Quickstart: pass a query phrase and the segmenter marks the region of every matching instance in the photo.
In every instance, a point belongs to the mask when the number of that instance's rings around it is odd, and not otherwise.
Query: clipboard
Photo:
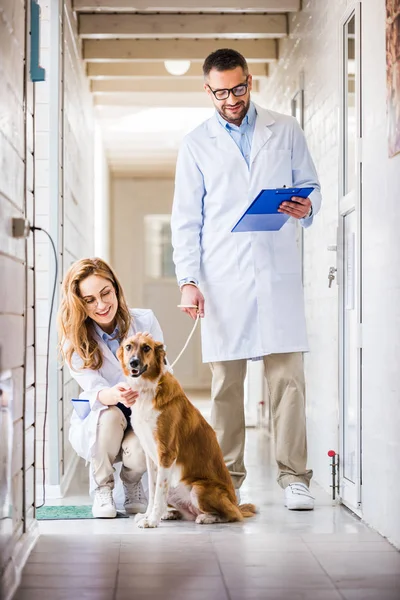
[[[231,232],[275,231],[280,230],[291,216],[278,212],[278,208],[282,202],[291,200],[292,196],[307,198],[315,188],[310,187],[302,188],[292,187],[290,188],[285,188],[265,189],[261,191],[246,210],[239,220],[232,229]]]

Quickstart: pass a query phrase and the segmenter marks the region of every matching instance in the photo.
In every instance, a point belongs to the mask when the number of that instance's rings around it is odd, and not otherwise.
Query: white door
[[[341,72],[342,78],[341,101],[341,113],[340,176],[338,253],[337,260],[339,291],[339,378],[340,404],[340,495],[343,503],[357,513],[361,515],[362,455],[362,441],[361,437],[362,415],[361,409],[362,403],[361,375],[362,359],[361,326],[362,321],[361,288],[361,210],[362,203],[361,190],[362,163],[361,150],[362,129],[361,124],[361,81],[360,56],[361,6],[359,2],[350,6],[341,23]]]

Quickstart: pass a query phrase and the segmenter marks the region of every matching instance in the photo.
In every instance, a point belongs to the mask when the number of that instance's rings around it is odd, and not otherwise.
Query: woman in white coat
[[[130,423],[130,408],[138,395],[124,382],[124,376],[116,354],[120,341],[126,336],[141,331],[147,331],[157,340],[163,341],[163,334],[156,318],[151,310],[128,309],[120,283],[111,268],[100,258],[78,260],[71,266],[64,277],[62,298],[58,318],[62,353],[72,376],[83,390],[76,409],[72,414],[69,438],[75,452],[91,464],[91,491],[94,491],[93,516],[99,518],[114,518],[117,513],[113,496],[115,463],[122,462],[120,474],[125,494],[124,508],[129,513],[145,512],[147,503],[141,480],[146,468],[144,453]]]

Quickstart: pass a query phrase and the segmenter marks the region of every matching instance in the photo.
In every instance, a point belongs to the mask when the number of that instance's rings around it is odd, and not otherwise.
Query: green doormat
[[[44,506],[36,510],[36,520],[60,520],[83,519],[93,519],[92,510],[92,505],[78,505],[76,506]],[[125,513],[117,512],[117,518],[130,518]]]

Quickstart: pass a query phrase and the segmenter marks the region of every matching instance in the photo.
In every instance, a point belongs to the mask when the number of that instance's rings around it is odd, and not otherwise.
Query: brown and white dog
[[[189,401],[179,383],[169,370],[166,364],[164,345],[147,334],[140,333],[124,340],[118,351],[118,355],[128,382],[133,389],[139,392],[139,396],[132,408],[132,425],[145,451],[149,481],[149,501],[146,515],[139,515],[139,527],[146,528],[157,527],[162,519],[174,519],[183,517],[204,524],[240,521],[255,514],[256,510],[253,504],[238,505],[234,488],[214,431],[201,414]],[[167,511],[168,504],[177,510]]]

